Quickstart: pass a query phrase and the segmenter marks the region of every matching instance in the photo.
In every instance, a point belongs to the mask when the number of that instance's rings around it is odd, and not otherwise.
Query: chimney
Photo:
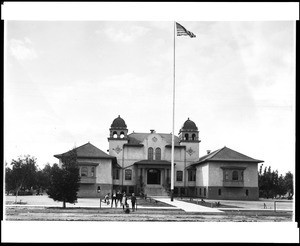
[[[207,150],[207,154],[210,154],[211,150]]]
[[[150,130],[151,133],[155,133],[155,130],[151,129],[153,130]]]

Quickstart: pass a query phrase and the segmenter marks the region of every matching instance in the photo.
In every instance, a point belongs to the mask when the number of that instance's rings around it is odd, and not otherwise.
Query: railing
[[[95,183],[96,183],[96,177],[81,177],[80,183],[90,184]]]
[[[244,187],[244,181],[237,181],[231,180],[229,181],[223,181],[223,186],[226,187]]]

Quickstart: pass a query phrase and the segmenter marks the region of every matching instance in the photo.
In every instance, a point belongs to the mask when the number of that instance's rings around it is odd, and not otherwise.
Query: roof
[[[143,160],[133,163],[139,165],[143,164],[141,165],[145,164],[144,165],[148,164],[152,164],[155,165],[153,164],[166,165],[171,165],[171,162],[164,160]]]
[[[115,119],[114,120],[112,124],[111,123],[111,128],[127,128],[127,126],[125,122],[120,116],[120,115]]]
[[[188,120],[186,120],[181,129],[182,130],[198,130],[198,129],[195,123],[188,118]]]
[[[141,144],[144,140],[145,139],[151,134],[154,134],[152,133],[132,133],[128,135],[128,139],[129,139],[128,143],[131,144]],[[168,144],[172,144],[172,134],[158,133],[154,133],[160,135],[162,139],[164,139]],[[179,145],[179,138],[176,136],[174,136],[174,143],[175,145]]]
[[[90,143],[87,143],[79,147],[75,148],[77,153],[77,157],[82,158],[87,158],[104,159],[112,159],[116,157],[114,157],[109,155],[104,152]],[[66,152],[61,154],[54,155],[54,157],[59,158],[60,158],[64,155],[66,155],[71,151]]]
[[[218,150],[212,152],[200,158],[197,162],[193,163],[193,165],[196,165],[208,162],[221,162],[219,161],[226,162],[246,162],[259,163],[264,161],[256,159],[255,159],[240,153],[229,148],[225,146],[225,147],[222,148]]]

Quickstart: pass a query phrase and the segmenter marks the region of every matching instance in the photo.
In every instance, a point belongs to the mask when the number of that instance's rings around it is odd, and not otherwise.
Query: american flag
[[[192,38],[196,37],[197,36],[183,27],[183,26],[176,22],[177,32],[177,36],[187,36],[187,35],[191,37]]]

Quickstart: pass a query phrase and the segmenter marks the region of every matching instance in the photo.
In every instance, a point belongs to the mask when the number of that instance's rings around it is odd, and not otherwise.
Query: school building
[[[113,189],[138,194],[143,193],[149,196],[168,196],[170,192],[172,134],[158,133],[153,129],[146,133],[128,133],[128,129],[124,120],[119,115],[111,124],[108,137],[109,147],[108,154],[90,143],[85,144],[76,148],[81,178],[78,197],[99,197],[96,187],[101,186],[101,194],[112,193]],[[258,163],[264,162],[245,155],[226,147],[210,152],[199,158],[199,147],[200,141],[198,128],[192,120],[187,119],[182,126],[178,136],[174,136],[174,196],[191,196],[212,199],[258,200]],[[59,160],[61,166],[61,154],[55,155]]]

